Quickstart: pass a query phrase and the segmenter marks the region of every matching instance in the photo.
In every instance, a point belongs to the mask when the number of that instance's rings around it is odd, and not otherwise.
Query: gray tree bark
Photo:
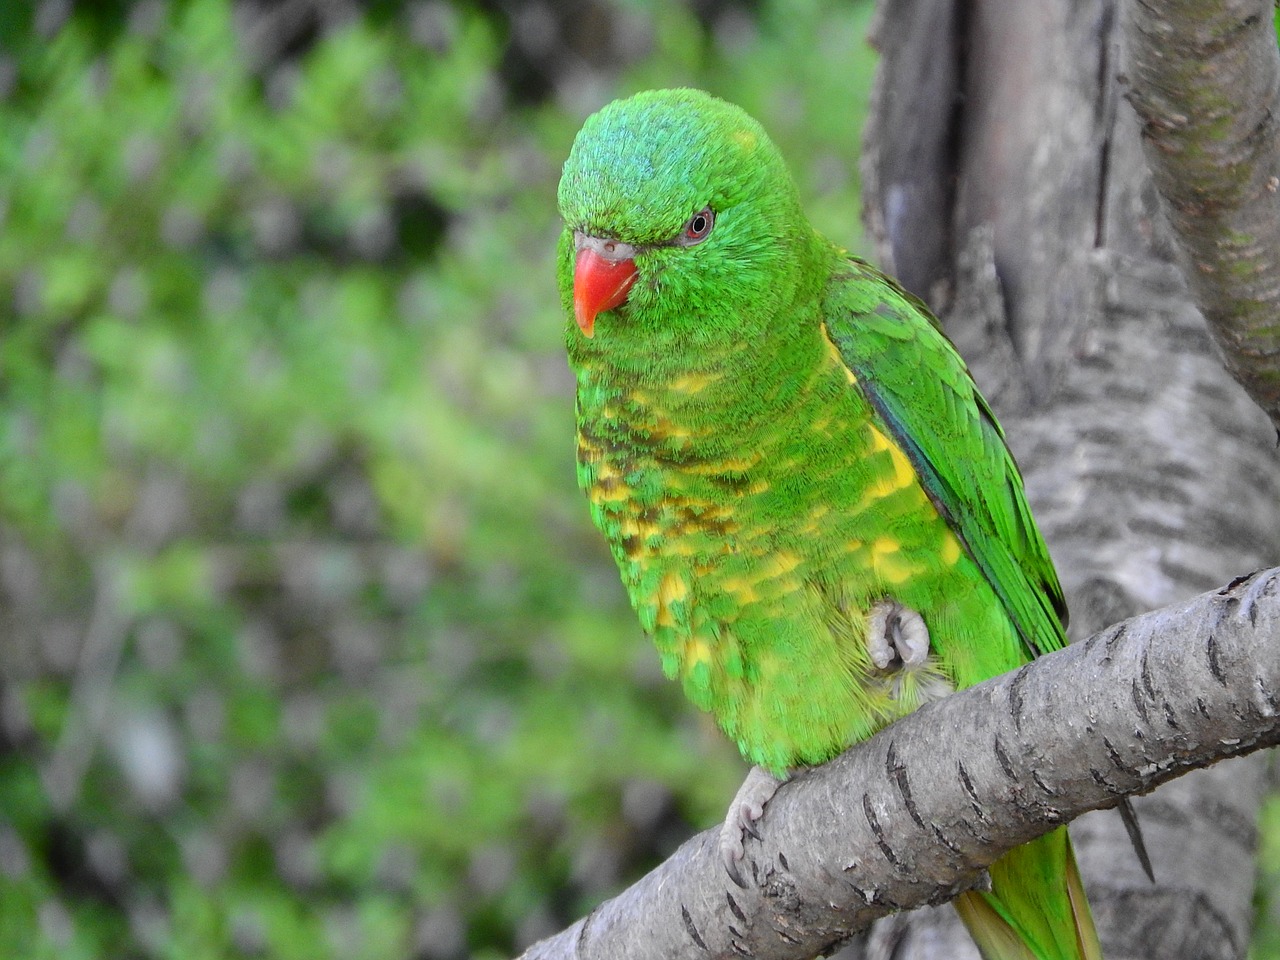
[[[1161,0],[1157,2],[1125,4],[1123,22],[1130,45],[1131,101],[1143,122],[1144,151],[1180,247],[1191,289],[1234,375],[1270,417],[1280,436],[1280,116],[1280,55],[1272,25],[1272,5],[1262,0]]]
[[[1278,464],[1265,418],[1222,368],[1179,267],[1177,249],[1142,153],[1139,120],[1123,93],[1152,98],[1151,70],[1129,71],[1128,88],[1120,86],[1129,56],[1116,0],[897,0],[883,5],[875,36],[883,56],[864,158],[868,226],[886,266],[931,300],[998,410],[1026,477],[1029,495],[1068,592],[1075,637],[1273,561],[1280,543]],[[1256,815],[1266,783],[1262,763],[1244,760],[1186,778],[1136,802],[1158,879],[1149,885],[1130,856],[1117,818],[1097,813],[1072,829],[1108,958],[1241,957],[1248,944]],[[1203,95],[1204,71],[1171,67],[1187,17],[1196,17],[1180,55],[1203,60],[1207,36],[1232,37],[1256,58],[1235,57],[1232,78],[1262,76],[1230,98],[1218,91],[1216,123],[1180,127],[1180,149],[1194,159],[1230,122],[1227,102],[1256,118],[1274,100],[1274,46],[1268,3],[1134,2],[1123,5],[1130,20],[1152,19],[1152,9],[1178,6],[1145,56],[1165,66],[1157,99],[1185,121]],[[869,937],[868,958],[976,957],[949,911],[890,920]],[[1236,336],[1256,381],[1275,375],[1275,355]],[[1216,304],[1232,303],[1230,284],[1218,285]],[[1197,190],[1215,182],[1202,164]],[[1206,224],[1194,220],[1181,232],[1192,237]],[[1275,247],[1248,252],[1265,262]]]

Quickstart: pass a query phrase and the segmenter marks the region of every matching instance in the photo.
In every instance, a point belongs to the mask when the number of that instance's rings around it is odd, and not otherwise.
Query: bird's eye
[[[714,212],[708,207],[694,214],[687,223],[682,233],[677,240],[683,245],[691,245],[702,241],[710,232],[714,223]]]

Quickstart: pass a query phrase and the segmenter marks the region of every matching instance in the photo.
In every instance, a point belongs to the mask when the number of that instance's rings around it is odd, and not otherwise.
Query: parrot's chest
[[[594,407],[579,394],[578,477],[591,502],[593,520],[606,536],[644,630],[652,635],[667,675],[680,680],[690,700],[709,710],[752,761],[774,768],[795,762],[818,762],[897,715],[907,704],[891,702],[889,683],[878,677],[866,650],[868,612],[881,599],[892,598],[923,612],[950,589],[961,546],[934,508],[904,452],[875,422],[840,370],[836,389],[819,391],[784,418],[764,419],[729,432],[676,414],[649,395],[616,395]]]
[[[701,580],[731,577],[741,564],[764,569],[793,553],[803,556],[809,571],[822,578],[855,576],[861,567],[873,578],[901,584],[911,576],[911,564],[897,554],[914,549],[922,538],[932,542],[945,527],[902,448],[875,423],[868,405],[849,386],[842,367],[833,390],[814,389],[783,417],[770,417],[724,426],[723,419],[662,402],[663,396],[651,390],[619,391],[603,398],[579,393],[578,476],[592,506],[593,518],[614,548],[629,584],[652,568],[677,563]]]
[[[786,518],[778,516],[782,501],[769,495],[774,489],[771,460],[776,452],[777,438],[756,432],[730,443],[712,417],[693,415],[663,403],[649,391],[628,391],[592,408],[579,399],[578,476],[592,506],[593,518],[613,548],[629,588],[640,584],[652,570],[676,565],[699,577],[713,573],[729,558],[762,545]]]
[[[707,624],[763,602],[781,616],[774,602],[779,594],[807,583],[859,600],[899,589],[955,562],[961,547],[931,502],[904,450],[878,423],[836,356],[815,371],[786,409],[735,419],[726,411],[740,411],[746,400],[727,402],[715,396],[715,381],[690,377],[659,388],[604,390],[579,380],[578,476],[591,503],[593,518],[608,540],[642,620],[656,620],[662,610],[658,588],[663,577],[674,571],[692,580],[692,607],[708,607]]]

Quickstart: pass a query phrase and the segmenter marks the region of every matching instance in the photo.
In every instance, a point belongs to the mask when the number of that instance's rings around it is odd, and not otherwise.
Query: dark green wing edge
[[[914,465],[929,496],[1000,597],[1031,656],[1065,646],[1066,605],[1052,561],[1026,501],[1022,478],[994,415],[961,358],[925,305],[868,263],[851,257],[829,286],[824,307],[828,335],[880,419]]]

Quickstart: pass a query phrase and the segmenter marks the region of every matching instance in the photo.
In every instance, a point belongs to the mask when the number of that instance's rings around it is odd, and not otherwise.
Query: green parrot
[[[565,164],[557,198],[565,226],[558,248],[558,280],[567,317],[567,351],[576,380],[578,477],[645,631],[653,636],[665,671],[735,742],[754,768],[731,807],[720,840],[730,877],[742,885],[737,865],[771,794],[795,770],[824,762],[930,699],[1008,671],[1065,644],[1063,594],[999,425],[960,357],[925,306],[877,269],[826,241],[808,223],[781,155],[760,125],[739,108],[695,89],[649,91],[608,105],[585,121]],[[954,903],[987,960],[1092,960],[1102,953],[1065,827],[1008,853],[990,868],[991,888],[964,893]]]

